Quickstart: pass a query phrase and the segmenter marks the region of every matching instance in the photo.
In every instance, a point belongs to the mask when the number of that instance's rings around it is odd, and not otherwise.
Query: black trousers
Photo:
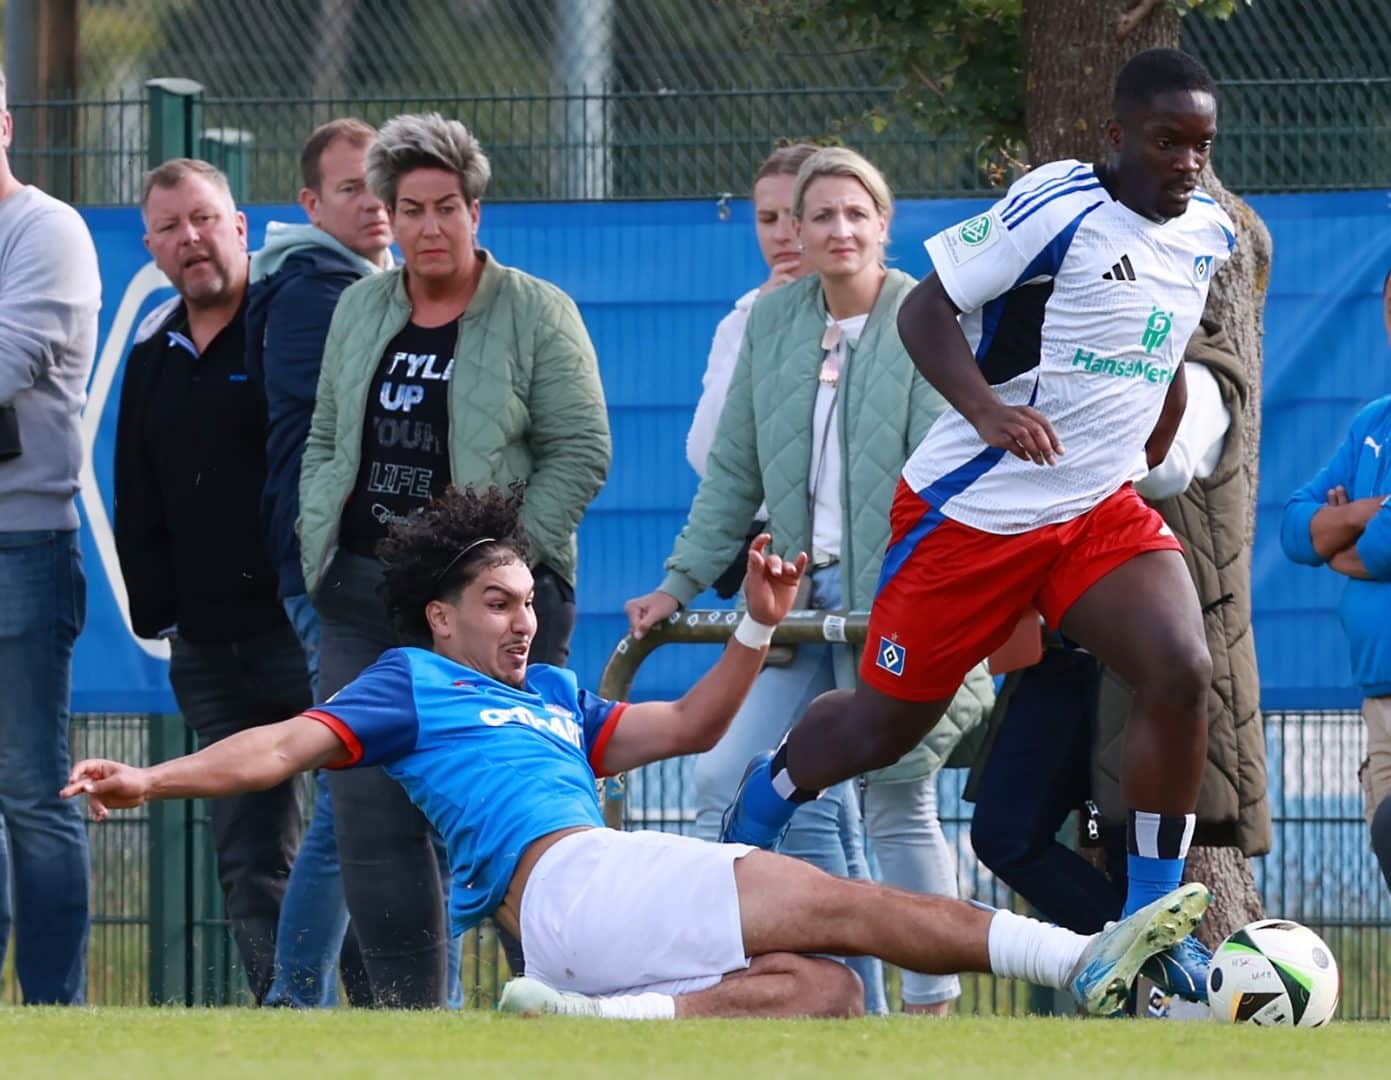
[[[428,822],[399,786],[378,767],[337,771],[330,775],[341,870],[346,901],[375,1001],[381,1007],[432,1008],[443,1006],[448,941],[447,871],[442,875],[439,841]],[[403,644],[389,621],[379,592],[380,562],[339,550],[313,599],[320,616],[320,694],[327,699],[389,649]],[[535,602],[539,630],[531,652],[533,661],[564,665],[575,620],[574,596],[570,586],[546,567],[536,569]],[[503,938],[513,972],[523,971],[520,946]]]
[[[260,1003],[273,978],[276,929],[289,872],[303,835],[304,778],[299,776],[268,790],[211,800],[212,829],[220,882],[231,927],[254,998]],[[245,729],[288,719],[312,705],[304,652],[288,623],[282,628],[242,642],[197,645],[177,638],[171,642],[170,682],[186,724],[195,734],[200,749]]]
[[[1040,662],[1022,672],[982,769],[971,826],[972,846],[979,860],[1049,920],[1079,933],[1092,934],[1119,916],[1124,898],[1124,830],[1103,830],[1099,840],[1108,849],[1111,878],[1055,838],[1070,812],[1082,808],[1091,793],[1089,770],[1093,705],[1099,665],[1090,655],[1074,650],[1046,649]]]

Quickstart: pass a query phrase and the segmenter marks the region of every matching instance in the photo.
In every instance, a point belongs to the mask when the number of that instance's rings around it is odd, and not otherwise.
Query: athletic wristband
[[[766,625],[759,622],[746,612],[737,627],[733,635],[733,639],[751,649],[759,650],[770,645],[776,627]]]

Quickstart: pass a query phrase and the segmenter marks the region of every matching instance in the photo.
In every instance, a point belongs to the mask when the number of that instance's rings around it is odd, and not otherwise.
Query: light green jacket
[[[585,510],[604,483],[612,454],[605,401],[593,348],[575,303],[556,286],[502,265],[487,253],[478,289],[461,319],[449,392],[449,448],[452,481],[456,486],[526,483],[522,521],[532,544],[533,562],[546,564],[573,584],[577,567],[576,531]],[[304,576],[309,593],[314,593],[336,549],[341,515],[358,476],[368,391],[387,345],[409,322],[412,306],[405,290],[403,269],[394,269],[363,279],[345,290],[335,310],[326,343],[312,421],[301,468],[299,534]]]
[[[785,555],[812,548],[809,482],[812,446],[812,421],[827,318],[819,279],[812,275],[767,294],[753,305],[702,483],[672,551],[660,589],[686,606],[737,556],[760,502],[767,503],[774,550]],[[842,457],[842,526],[841,573],[844,604],[854,610],[867,610],[873,601],[882,559],[890,537],[889,514],[893,493],[905,462],[947,403],[916,371],[899,338],[896,321],[899,305],[916,282],[907,274],[891,269],[857,344],[847,349],[837,402],[837,431]],[[977,726],[993,699],[993,683],[979,667],[971,674],[948,714],[916,752],[885,773],[904,779],[939,766],[965,732]]]

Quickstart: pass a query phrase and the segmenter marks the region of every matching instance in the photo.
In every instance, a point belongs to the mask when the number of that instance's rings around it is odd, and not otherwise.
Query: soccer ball
[[[1214,953],[1208,972],[1207,981],[1212,1018],[1220,1022],[1248,1022],[1264,1026],[1320,1027],[1332,1018],[1339,999],[1340,979],[1336,961],[1325,942],[1308,928],[1290,920],[1268,919],[1248,924],[1228,937]]]

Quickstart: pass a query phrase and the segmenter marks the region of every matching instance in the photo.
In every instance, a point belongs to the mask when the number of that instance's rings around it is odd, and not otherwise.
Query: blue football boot
[[[1190,935],[1170,948],[1149,958],[1139,971],[1166,994],[1195,1002],[1207,1002],[1207,973],[1212,955],[1210,950],[1195,937]]]
[[[1083,1009],[1091,1015],[1110,1016],[1124,1008],[1132,984],[1146,961],[1156,954],[1176,945],[1191,934],[1208,907],[1211,893],[1200,883],[1188,883],[1115,923],[1095,936],[1080,959],[1069,982],[1069,988]]]
[[[720,841],[726,843],[740,843],[767,850],[775,850],[786,832],[797,805],[784,799],[773,790],[770,767],[774,752],[766,751],[755,756],[747,766],[733,800],[723,814]]]

